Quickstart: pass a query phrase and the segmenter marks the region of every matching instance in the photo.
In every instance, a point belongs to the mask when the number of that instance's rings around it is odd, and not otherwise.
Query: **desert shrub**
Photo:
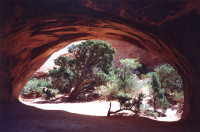
[[[99,90],[100,89],[98,92],[100,96],[106,99],[111,100],[116,99],[116,96],[119,90],[119,85],[115,83],[108,83],[105,85],[100,86]]]
[[[100,77],[103,78],[105,80],[106,84],[104,85],[99,86],[97,90],[97,93],[99,93],[100,97],[105,99],[112,100],[117,99],[116,96],[120,88],[119,82],[120,84],[120,80],[119,78],[115,72],[117,72],[113,69],[111,70],[110,70],[109,74],[105,74],[105,73],[100,71],[99,73],[98,71],[98,76],[102,76]]]
[[[105,86],[100,86],[100,90],[99,91],[100,95],[107,98],[108,99],[118,99],[120,103],[121,102],[124,102],[124,100],[129,100],[134,94],[138,94],[139,91],[142,86],[141,83],[138,83],[138,78],[136,74],[135,73],[137,68],[141,66],[141,65],[138,60],[138,58],[134,59],[124,59],[120,60],[120,65],[119,65],[115,68],[111,69],[109,73],[105,76],[104,76],[107,83]]]
[[[107,85],[104,86],[100,86],[100,90],[99,91],[101,95],[102,96],[108,99],[115,99],[119,101],[120,105],[120,109],[114,112],[111,112],[109,108],[108,117],[111,114],[117,113],[123,110],[130,110],[134,112],[134,113],[138,115],[140,113],[140,109],[144,95],[141,93],[141,89],[144,85],[143,83],[139,82],[139,80],[136,74],[137,73],[136,69],[141,66],[139,62],[138,63],[138,58],[136,59],[128,59],[120,60],[120,64],[121,63],[117,68],[111,70],[110,74],[107,77]]]
[[[117,114],[117,113],[122,111],[125,110],[129,110],[133,112],[137,115],[141,114],[140,113],[140,108],[142,107],[142,103],[144,96],[144,95],[145,94],[141,93],[137,96],[134,97],[129,94],[130,93],[119,92],[117,95],[118,100],[120,104],[120,109],[119,109],[115,111],[110,111],[111,109],[111,104],[110,102],[110,107],[108,112],[107,114],[108,118],[111,114]]]
[[[136,95],[133,99],[132,97],[132,102],[131,103],[133,108],[132,109],[136,115],[139,115],[141,110],[142,104],[142,102],[144,98],[144,94],[143,93],[139,93],[139,95]]]
[[[50,88],[51,86],[51,84],[47,81],[44,79],[40,79],[36,81],[39,81],[37,83],[37,87],[45,87]]]
[[[30,79],[22,90],[21,93],[21,95],[27,93],[29,93],[33,91],[41,93],[39,94],[46,99],[49,99],[56,96],[58,94],[58,90],[54,89],[51,88],[51,84],[47,81],[44,79],[38,79],[31,77]]]
[[[136,75],[134,74],[131,76],[126,77],[126,79],[122,81],[119,76],[115,74],[116,75],[111,76],[108,80],[110,80],[104,85],[100,86],[98,92],[100,95],[102,97],[109,100],[116,99],[118,99],[120,103],[122,99],[123,101],[125,97],[125,101],[127,96],[127,100],[130,97],[132,97],[137,94],[138,95],[140,91],[140,90],[143,85],[142,83],[138,83],[138,79]]]
[[[183,104],[184,102],[184,95],[183,90],[179,92],[175,90],[173,96],[173,100],[177,101],[179,103]]]
[[[135,106],[134,104],[136,110],[139,110],[142,104],[142,102],[144,98],[144,94],[142,93],[140,93],[137,98],[135,98],[133,102],[134,102]]]
[[[124,102],[131,100],[132,99],[132,95],[129,93],[127,93],[119,91],[117,94],[117,99],[118,99],[121,106],[124,104],[126,103]]]
[[[141,79],[143,80],[149,77],[148,76],[147,74],[146,74],[141,74]]]
[[[154,111],[158,110],[156,109],[158,108],[162,108],[160,109],[166,110],[168,108],[169,104],[165,95],[165,90],[163,89],[161,89],[161,83],[160,83],[158,75],[155,73],[153,73],[152,76],[151,80],[151,84],[152,88],[151,91],[153,98],[153,103]]]
[[[162,88],[165,92],[165,95],[167,99],[170,104],[170,108],[171,106],[172,108],[178,103],[182,105],[184,102],[183,90],[182,85],[182,80],[180,76],[176,70],[169,64],[165,64],[156,68],[155,67],[155,72],[158,76],[161,84],[161,90]],[[165,102],[164,99],[163,101]]]
[[[167,90],[169,90],[173,92],[175,89],[177,92],[181,92],[183,90],[182,85],[182,80],[180,76],[176,70],[169,64],[165,64],[163,65],[158,67],[154,69],[159,78],[161,84],[161,88]]]
[[[48,88],[42,91],[42,97],[43,97],[48,100],[52,98],[57,96],[59,92],[59,90],[57,89]]]
[[[37,87],[37,80],[31,80],[33,79],[29,80],[22,90],[21,93],[22,94],[31,92],[31,91],[36,89]]]
[[[31,77],[31,78],[24,87],[21,92],[21,94],[28,93],[34,90],[39,92],[42,93],[43,86],[44,87],[51,87],[50,82],[49,84],[46,80],[42,79],[38,79]]]

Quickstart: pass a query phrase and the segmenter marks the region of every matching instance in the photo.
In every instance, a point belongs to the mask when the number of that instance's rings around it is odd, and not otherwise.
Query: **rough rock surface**
[[[193,120],[200,118],[200,92],[199,75],[200,71],[199,66],[200,60],[199,55],[200,15],[200,1],[196,0],[187,1],[171,0],[162,2],[156,1],[152,1],[142,2],[138,0],[134,1],[128,0],[81,0],[77,1],[69,0],[44,0],[40,1],[18,0],[2,0],[0,3],[0,87],[0,98],[1,102],[5,102],[12,101],[18,98],[21,90],[31,76],[49,57],[54,52],[64,47],[68,44],[75,41],[91,39],[107,39],[118,40],[133,44],[158,56],[169,62],[178,71],[182,78],[184,90],[184,111],[182,119]]]

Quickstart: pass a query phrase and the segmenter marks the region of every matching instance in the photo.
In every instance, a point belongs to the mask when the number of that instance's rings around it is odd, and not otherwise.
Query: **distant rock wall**
[[[152,70],[156,67],[163,64],[168,63],[161,58],[153,54],[135,46],[133,44],[117,40],[104,40],[102,41],[106,41],[113,46],[116,50],[115,56],[114,59],[115,61],[119,61],[120,59],[131,58],[138,58],[139,56],[139,62],[148,66],[150,70]],[[54,68],[55,66],[54,61],[52,60],[51,64],[45,64],[40,67],[33,75],[34,77],[39,79],[40,78],[44,78],[42,79],[48,78],[48,71]],[[74,56],[73,55],[66,52],[67,53],[63,53],[59,54],[62,56],[66,56],[66,55],[70,57],[70,58],[74,58]]]

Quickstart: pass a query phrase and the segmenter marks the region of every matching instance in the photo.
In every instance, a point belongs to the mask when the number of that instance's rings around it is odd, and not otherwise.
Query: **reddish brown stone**
[[[98,1],[83,0],[77,1],[53,1],[53,3],[48,0],[38,1],[37,2],[25,0],[22,1],[12,0],[7,1],[1,1],[0,6],[0,94],[0,98],[1,102],[10,101],[17,99],[23,87],[36,70],[46,61],[51,54],[72,42],[81,40],[94,39],[98,40],[102,39],[119,40],[124,42],[124,46],[119,47],[123,49],[128,47],[126,43],[132,44],[156,55],[169,62],[178,71],[182,78],[184,90],[184,111],[182,117],[184,119],[200,119],[200,91],[199,76],[200,72],[199,68],[200,56],[199,46],[200,22],[200,1],[186,1],[142,2],[128,0],[122,1],[106,1],[102,0]],[[151,58],[148,54],[147,57]]]

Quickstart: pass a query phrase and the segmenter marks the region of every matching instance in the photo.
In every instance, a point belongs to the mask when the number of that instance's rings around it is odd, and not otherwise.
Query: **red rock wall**
[[[185,1],[145,2],[125,0],[111,1],[113,0],[86,0],[74,1],[68,0],[64,1],[48,0],[39,1],[17,0],[9,0],[7,1],[1,1],[0,6],[0,79],[0,98],[1,102],[16,100],[21,90],[31,76],[48,58],[54,52],[64,47],[68,44],[75,41],[91,39],[106,39],[117,40],[132,44],[152,53],[164,59],[177,69],[183,80],[184,91],[185,95],[185,101],[183,119],[199,119],[200,115],[200,94],[199,75],[200,71],[199,66],[199,54],[200,14],[200,1]]]

